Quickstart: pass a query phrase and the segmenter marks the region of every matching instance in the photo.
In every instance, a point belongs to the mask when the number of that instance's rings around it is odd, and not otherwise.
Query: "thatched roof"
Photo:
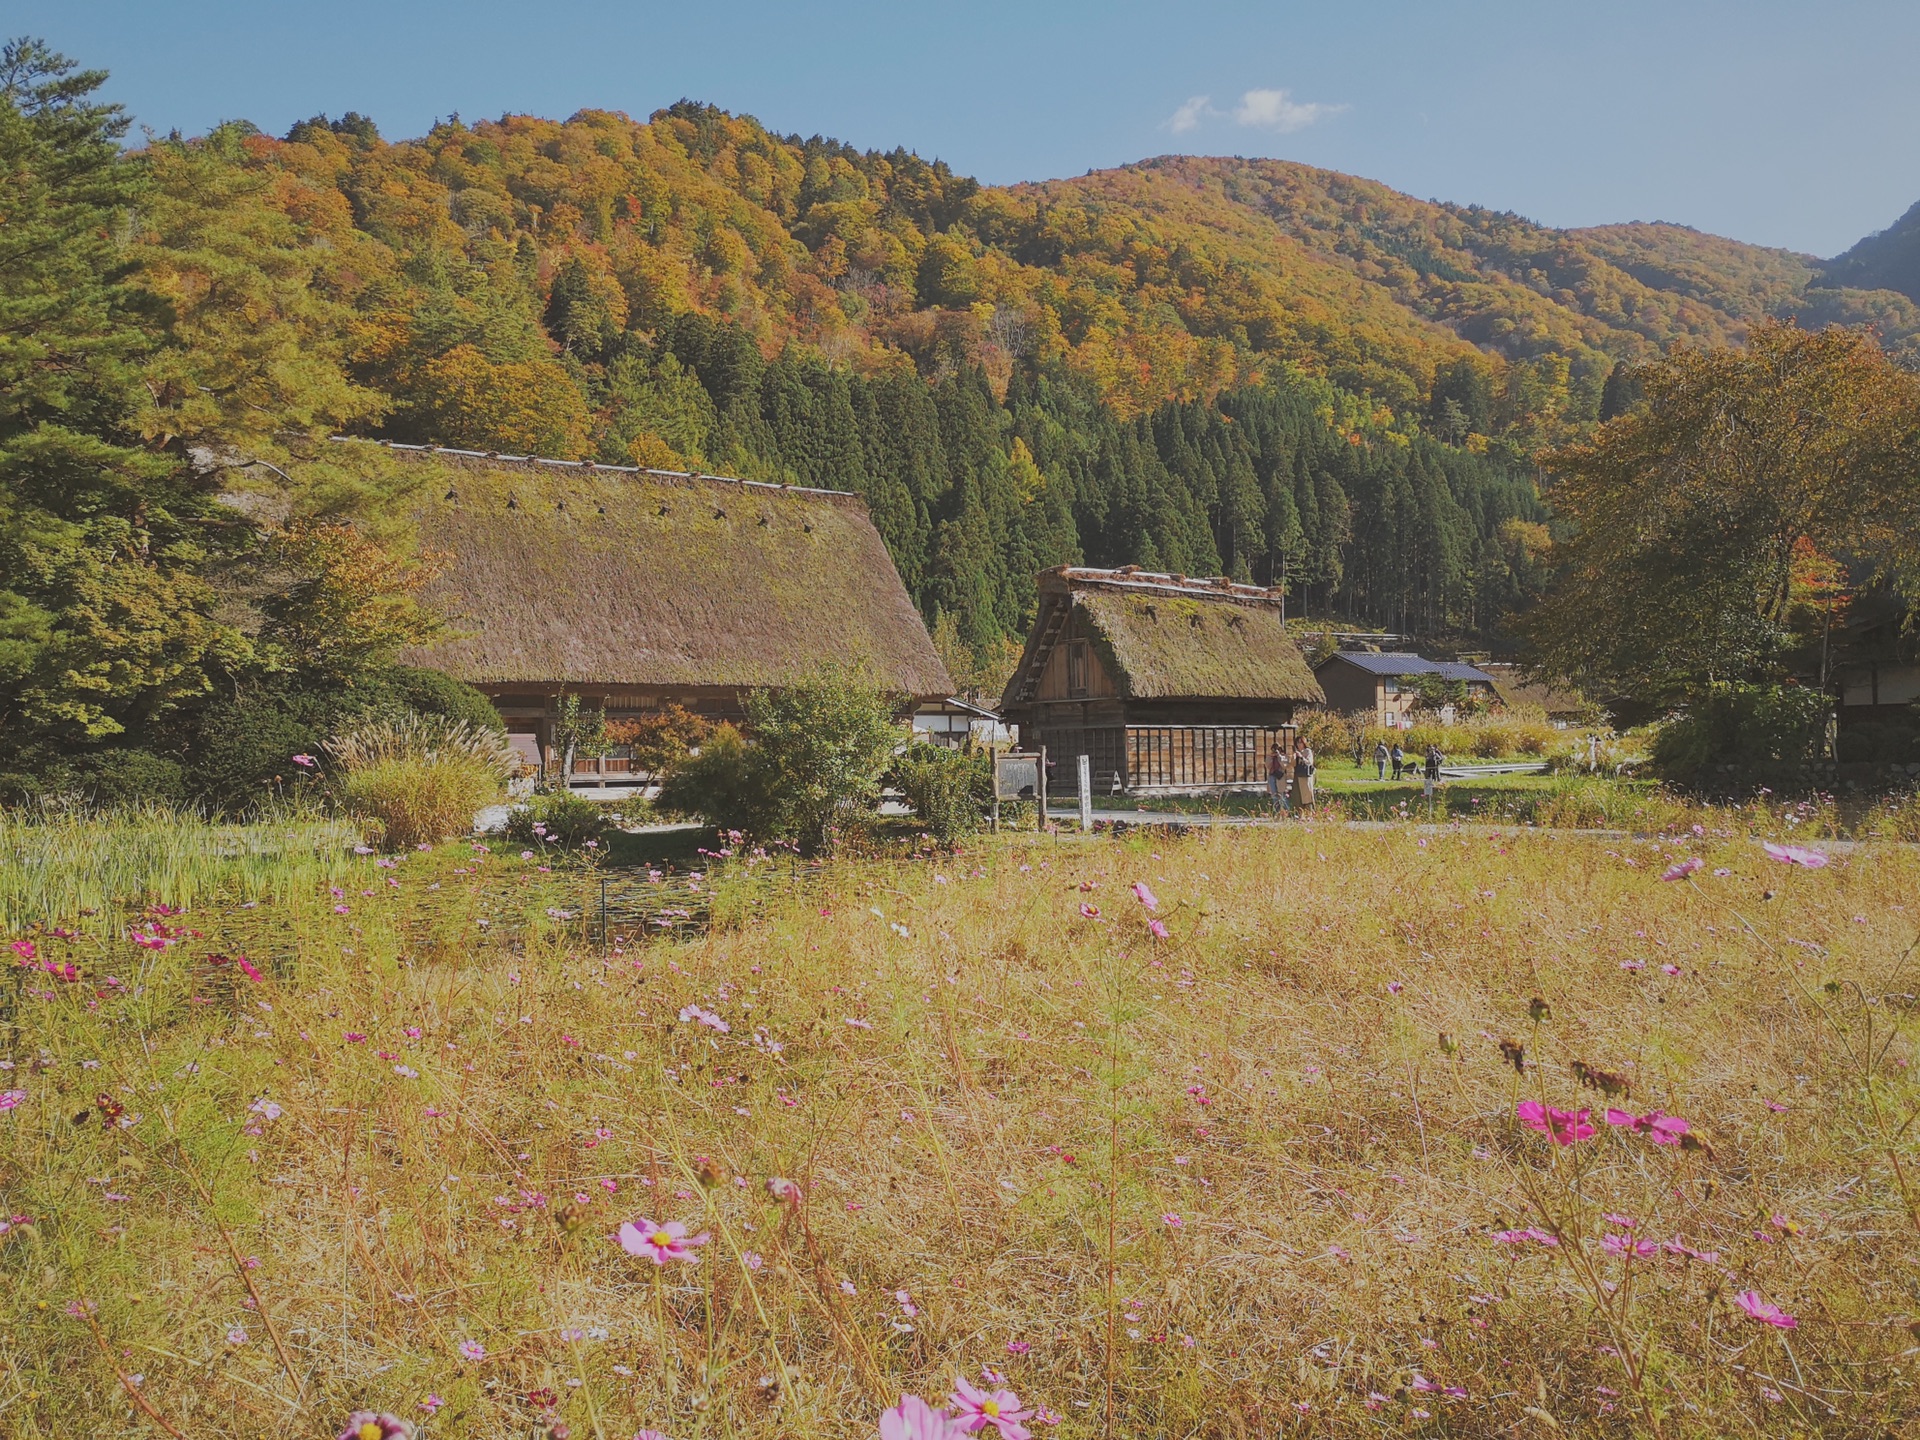
[[[1035,682],[1061,629],[1048,624],[1050,609],[1069,605],[1084,617],[1095,645],[1123,696],[1135,699],[1232,699],[1322,703],[1326,697],[1297,644],[1284,628],[1279,593],[1218,578],[1201,580],[1128,568],[1107,570],[1068,566],[1040,575],[1041,609],[1028,649],[1008,688],[1005,704],[1031,700]]]
[[[433,484],[419,514],[423,547],[446,558],[431,595],[452,621],[453,636],[404,657],[482,686],[519,683],[651,687],[774,687],[799,681],[833,661],[861,669],[881,688],[917,698],[947,697],[953,686],[859,496],[706,477],[438,450],[430,457],[452,473],[449,485]]]

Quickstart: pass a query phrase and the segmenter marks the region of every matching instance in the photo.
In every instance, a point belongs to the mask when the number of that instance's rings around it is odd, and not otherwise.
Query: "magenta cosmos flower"
[[[303,768],[312,769],[318,764],[315,757],[309,754],[294,754],[291,758],[293,763]]]
[[[958,1440],[967,1433],[959,1421],[944,1409],[935,1409],[915,1395],[903,1395],[899,1405],[882,1413],[879,1423],[880,1440]]]
[[[1145,882],[1135,881],[1131,888],[1136,899],[1149,911],[1157,911],[1159,902],[1156,895]]]
[[[1779,862],[1811,869],[1824,868],[1831,858],[1824,852],[1807,847],[1763,842],[1763,848],[1769,857]]]
[[[1797,1328],[1797,1318],[1786,1313],[1777,1306],[1764,1301],[1758,1292],[1749,1290],[1735,1294],[1735,1301],[1749,1317],[1759,1323],[1783,1329]]]
[[[394,1440],[396,1436],[403,1440],[414,1435],[413,1425],[396,1416],[383,1412],[356,1411],[349,1416],[346,1427],[340,1434],[339,1440]]]
[[[1164,940],[1169,937],[1169,930],[1163,921],[1156,917],[1148,920],[1149,931],[1158,939]]]
[[[1635,1133],[1645,1134],[1657,1144],[1678,1145],[1691,1128],[1689,1122],[1679,1117],[1668,1116],[1656,1111],[1637,1117],[1628,1112],[1610,1108],[1605,1111],[1605,1120],[1611,1126],[1628,1128]]]
[[[1556,1144],[1565,1146],[1594,1135],[1596,1129],[1589,1121],[1590,1111],[1586,1109],[1570,1112],[1548,1107],[1537,1101],[1524,1101],[1516,1105],[1516,1116],[1525,1126],[1550,1135]]]
[[[690,1237],[685,1224],[675,1221],[659,1225],[642,1217],[639,1221],[622,1223],[616,1236],[623,1249],[631,1255],[652,1260],[659,1267],[671,1260],[697,1264],[699,1258],[691,1248],[707,1243],[710,1237],[706,1232]]]
[[[998,1440],[1030,1440],[1030,1431],[1020,1422],[1032,1418],[1030,1412],[1021,1408],[1017,1395],[1009,1390],[987,1391],[975,1388],[963,1378],[956,1378],[955,1392],[951,1399],[962,1433],[977,1434],[991,1428],[997,1432]]]

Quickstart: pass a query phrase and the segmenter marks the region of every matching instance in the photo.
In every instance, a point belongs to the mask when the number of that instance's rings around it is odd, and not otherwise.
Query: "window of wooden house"
[[[1399,692],[1399,685],[1397,679],[1387,678],[1382,681],[1383,693],[1387,696],[1396,696]]]
[[[1090,691],[1090,647],[1085,640],[1074,640],[1069,643],[1067,657],[1067,689],[1070,697],[1085,697]]]

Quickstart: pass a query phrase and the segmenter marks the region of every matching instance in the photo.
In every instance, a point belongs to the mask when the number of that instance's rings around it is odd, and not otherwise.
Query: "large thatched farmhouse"
[[[1272,747],[1292,748],[1294,709],[1325,700],[1322,690],[1284,625],[1279,592],[1230,582],[1140,571],[1136,566],[1112,570],[1067,566],[1041,573],[1038,614],[1021,660],[1005,691],[1001,708],[1028,747],[1045,747],[1057,777],[1083,753],[1090,758],[1094,788],[1104,791],[1200,790],[1261,783]]]
[[[424,502],[420,517],[423,546],[445,560],[433,597],[453,622],[449,637],[404,658],[445,671],[487,693],[512,732],[545,751],[562,693],[621,718],[676,704],[713,718],[738,719],[749,690],[788,685],[838,663],[900,697],[903,710],[951,695],[951,682],[859,496],[699,476],[437,450],[432,455],[452,476]]]

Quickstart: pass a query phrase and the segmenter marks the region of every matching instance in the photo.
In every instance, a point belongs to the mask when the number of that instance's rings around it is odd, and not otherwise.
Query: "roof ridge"
[[[682,472],[635,466],[603,464],[592,460],[571,460],[531,455],[516,455],[495,451],[478,451],[426,443],[414,444],[383,439],[331,434],[328,439],[335,443],[369,444],[401,452],[441,455],[495,463],[539,465],[559,469],[575,469],[590,473],[646,475],[666,479],[700,481],[784,493],[852,498],[860,498],[857,492],[750,480],[698,471]]]
[[[1073,565],[1062,565],[1042,572],[1038,578],[1042,585],[1052,582],[1064,589],[1102,587],[1114,590],[1177,594],[1190,597],[1224,599],[1265,604],[1279,604],[1281,590],[1236,582],[1227,576],[1191,577],[1182,573],[1145,571],[1136,566],[1108,568]]]

